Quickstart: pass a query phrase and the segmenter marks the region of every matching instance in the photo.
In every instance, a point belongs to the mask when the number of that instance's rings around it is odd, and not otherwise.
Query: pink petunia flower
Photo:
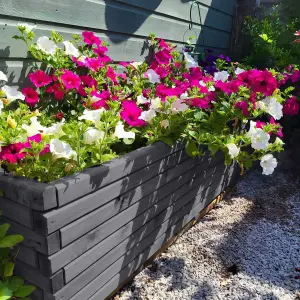
[[[133,127],[139,127],[147,125],[145,124],[147,123],[143,120],[139,119],[140,115],[141,117],[142,109],[137,106],[136,102],[130,100],[126,100],[122,102],[122,105],[123,109],[120,114],[120,115],[123,120],[127,122],[127,124]]]
[[[96,36],[95,36],[93,32],[86,31],[82,33],[83,39],[84,37],[84,41],[87,45],[91,46],[95,44],[98,46],[99,45],[101,45],[102,41]]]
[[[81,83],[80,78],[78,75],[70,71],[66,70],[62,76],[61,75],[61,79],[64,85],[67,90],[76,89],[78,89]]]
[[[283,112],[285,115],[289,115],[294,116],[298,114],[299,112],[300,106],[299,108],[299,103],[296,97],[294,96],[292,97],[286,101],[283,107]]]
[[[48,75],[43,71],[41,70],[39,70],[33,73],[30,73],[28,76],[29,78],[36,87],[40,87],[45,86],[51,83],[52,81],[52,77]]]
[[[48,87],[49,88],[45,91],[48,93],[53,93],[54,95],[57,100],[62,100],[65,94],[64,90],[61,86],[60,83],[54,83],[52,86]]]
[[[249,114],[250,114],[248,110],[249,108],[249,104],[245,101],[240,101],[236,103],[235,106],[236,108],[241,109],[244,116],[249,116]]]
[[[33,89],[29,87],[28,88],[24,88],[22,91],[22,93],[25,97],[25,99],[26,103],[30,106],[33,106],[39,102],[39,96],[37,92]]]
[[[107,76],[115,85],[117,82],[117,76],[112,67],[109,66],[107,69],[106,77]]]
[[[198,107],[202,109],[207,109],[211,107],[210,102],[209,103],[208,99],[198,98],[193,98],[190,104],[193,108],[194,105],[194,107]]]
[[[279,127],[278,130],[278,132],[276,132],[276,135],[282,138],[283,136],[282,127],[280,123],[276,123],[273,117],[271,117],[270,121],[270,125],[271,124],[275,125]],[[270,134],[273,132],[268,133]]]
[[[158,64],[169,64],[172,58],[172,56],[169,50],[165,49],[164,49],[160,51],[155,54],[155,58]]]
[[[87,58],[86,61],[86,66],[93,71],[96,72],[102,67],[104,67],[104,65],[101,59],[99,57],[97,58]]]
[[[94,53],[101,57],[105,55],[105,54],[108,50],[108,48],[104,46],[100,46],[100,44],[98,47],[93,49]]]

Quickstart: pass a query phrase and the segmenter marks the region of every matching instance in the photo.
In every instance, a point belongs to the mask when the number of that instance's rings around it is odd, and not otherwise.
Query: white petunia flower
[[[186,67],[189,68],[199,67],[198,66],[198,64],[191,55],[186,52],[182,53],[184,54],[184,59],[186,63]]]
[[[216,72],[214,75],[214,79],[215,81],[219,81],[226,82],[228,80],[229,74],[227,71],[223,71],[219,72]]]
[[[262,174],[267,175],[271,175],[274,171],[274,170],[277,166],[277,162],[276,158],[274,158],[272,154],[266,154],[266,155],[262,157],[260,164],[263,169],[263,170]]]
[[[172,110],[173,114],[175,114],[179,112],[183,112],[187,110],[188,109],[188,105],[185,104],[187,103],[184,103],[181,99],[177,99],[176,101],[171,104],[171,112]]]
[[[230,143],[225,146],[228,148],[229,154],[232,159],[238,156],[240,151],[240,147],[239,149],[234,143]]]
[[[275,120],[278,120],[282,118],[283,116],[283,111],[282,113],[283,107],[279,102],[278,102],[276,98],[272,97],[268,97],[263,100],[264,104],[265,102],[266,108],[266,112],[272,116]]]
[[[131,65],[135,68],[137,69],[139,66],[143,64],[143,62],[133,62],[129,64]]]
[[[255,133],[257,129],[256,126],[256,122],[250,120],[250,126],[249,130],[246,134],[245,136],[248,138],[251,138],[254,133]]]
[[[38,26],[36,25],[31,25],[27,23],[18,23],[18,27],[23,26],[21,27],[25,27],[26,34],[27,33],[29,33],[30,32]]]
[[[53,124],[51,127],[44,128],[43,133],[44,131],[44,134],[59,136],[63,135],[64,133],[62,129],[62,125],[63,126],[65,122],[64,118],[62,121],[61,119],[61,122]]]
[[[100,121],[101,116],[105,110],[104,108],[99,108],[101,109],[93,110],[89,110],[85,109],[83,113],[84,114],[77,119],[81,120],[88,120],[96,124],[97,123]]]
[[[274,144],[283,145],[284,145],[284,142],[278,137],[276,137]]]
[[[189,96],[187,92],[186,92],[182,94],[181,93],[180,98],[181,100],[185,100],[185,99],[189,98]]]
[[[258,150],[267,150],[268,148],[269,143],[270,135],[262,130],[262,129],[259,128],[255,130],[256,131],[252,134],[251,141],[251,145],[253,149]]]
[[[215,91],[215,87],[214,86],[210,86],[208,89],[209,92],[211,92]]]
[[[73,150],[69,144],[62,141],[58,139],[51,139],[50,142],[50,151],[53,155],[55,158],[76,159],[77,155],[77,153]]]
[[[139,119],[144,120],[146,122],[150,123],[152,119],[156,116],[156,114],[155,110],[149,109],[151,110],[145,111],[143,111],[140,116]]]
[[[165,129],[169,127],[169,120],[166,119],[161,121],[161,126]]]
[[[154,70],[150,69],[148,70],[145,73],[147,76],[149,80],[152,84],[159,83],[160,83],[160,77]]]
[[[45,127],[41,125],[39,121],[37,120],[37,116],[35,116],[30,118],[31,124],[29,125],[24,124],[23,123],[22,128],[27,131],[26,132],[28,137],[35,135],[43,131],[44,131]]]
[[[118,122],[117,127],[116,125],[114,134],[117,138],[122,139],[135,139],[135,133],[130,131],[128,132],[127,133],[124,129],[124,126],[122,122]]]
[[[80,56],[80,52],[79,51],[72,43],[68,41],[64,41],[63,43],[65,47],[65,54],[68,55],[76,57],[76,58]]]
[[[19,91],[18,92],[17,87],[10,87],[5,85],[5,86],[2,87],[2,89],[5,93],[8,103],[8,104],[18,99],[21,100],[25,100],[25,96]]]
[[[99,139],[103,139],[105,134],[104,132],[94,128],[89,127],[91,128],[86,129],[88,130],[83,134],[84,143],[87,144],[91,144],[99,140]]]
[[[157,98],[153,99],[151,99],[150,109],[155,110],[157,110],[161,108],[162,107],[161,100],[158,96]]]
[[[8,79],[7,76],[1,71],[0,72],[0,81],[6,81],[7,83]]]
[[[265,111],[267,106],[266,105],[263,101],[257,101],[256,103],[256,107],[261,110],[264,111]]]
[[[138,95],[140,96],[137,96],[137,103],[138,105],[143,104],[149,103],[150,101],[150,100],[146,98],[142,95]]]
[[[38,49],[39,49],[47,54],[53,55],[54,54],[55,54],[57,47],[57,45],[51,40],[46,36],[42,36],[44,37],[39,37],[37,41],[37,45]]]
[[[199,81],[200,86],[205,87],[206,87],[206,83],[202,80]]]
[[[238,67],[237,69],[236,67],[235,74],[238,75],[242,73],[246,71],[245,70]]]

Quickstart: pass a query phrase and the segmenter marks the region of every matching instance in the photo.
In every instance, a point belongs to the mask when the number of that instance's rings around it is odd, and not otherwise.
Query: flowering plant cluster
[[[82,37],[74,35],[72,41],[65,41],[57,32],[52,32],[51,37],[39,37],[35,43],[33,28],[26,24],[19,25],[20,35],[13,37],[24,41],[33,57],[47,65],[47,70],[38,69],[28,75],[32,85],[19,92],[17,88],[5,85],[1,88],[0,115],[0,134],[1,146],[0,159],[4,169],[17,175],[49,182],[88,167],[101,164],[135,148],[161,140],[171,145],[177,140],[184,139],[186,143],[186,151],[193,156],[199,156],[203,154],[200,146],[205,144],[213,156],[218,150],[224,151],[226,164],[231,164],[234,159],[243,169],[251,167],[253,162],[259,160],[264,174],[271,174],[278,162],[272,153],[283,150],[282,128],[279,122],[284,113],[293,115],[295,103],[291,94],[293,88],[287,88],[281,92],[280,88],[287,75],[270,70],[247,69],[223,57],[217,59],[215,72],[207,72],[186,52],[180,53],[170,44],[151,35],[148,43],[156,52],[150,65],[144,62],[120,62],[122,70],[117,72],[117,67],[108,55],[108,45],[91,32],[83,32]],[[7,81],[5,74],[1,73],[0,80]],[[290,69],[289,75],[295,71]]]

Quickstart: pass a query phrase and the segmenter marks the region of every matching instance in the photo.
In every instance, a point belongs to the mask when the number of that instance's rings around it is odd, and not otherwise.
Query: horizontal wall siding
[[[202,0],[199,7],[202,25],[199,16],[198,8],[195,4],[192,12],[193,30],[189,30],[189,9],[192,1],[186,0],[68,0],[61,1],[51,0],[44,1],[35,0],[1,0],[0,5],[1,14],[0,21],[0,69],[8,74],[10,84],[23,86],[27,84],[26,76],[31,69],[32,62],[28,57],[26,46],[22,41],[13,40],[12,36],[18,33],[17,26],[20,21],[38,25],[35,31],[37,36],[49,35],[52,29],[62,34],[65,39],[70,39],[72,34],[79,34],[85,30],[95,31],[100,38],[110,43],[109,55],[116,61],[144,60],[148,53],[145,41],[152,31],[158,36],[174,43],[181,49],[188,37],[192,35],[196,36],[199,51],[203,51],[205,46],[214,49],[217,54],[226,52],[229,46],[231,33],[233,7],[236,0],[229,0],[225,2],[220,0]],[[204,37],[204,45],[200,37],[202,33]]]

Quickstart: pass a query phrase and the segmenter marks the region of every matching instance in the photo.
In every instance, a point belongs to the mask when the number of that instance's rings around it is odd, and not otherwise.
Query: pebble
[[[136,276],[133,281],[122,290],[115,299],[124,300],[219,300],[295,300],[300,290],[300,280],[295,279],[296,273],[295,268],[300,266],[300,238],[299,234],[300,226],[300,178],[291,173],[277,171],[271,176],[265,176],[256,171],[252,171],[239,182],[234,192],[207,216],[177,240],[168,250],[155,260],[156,268],[154,272],[146,269]]]

